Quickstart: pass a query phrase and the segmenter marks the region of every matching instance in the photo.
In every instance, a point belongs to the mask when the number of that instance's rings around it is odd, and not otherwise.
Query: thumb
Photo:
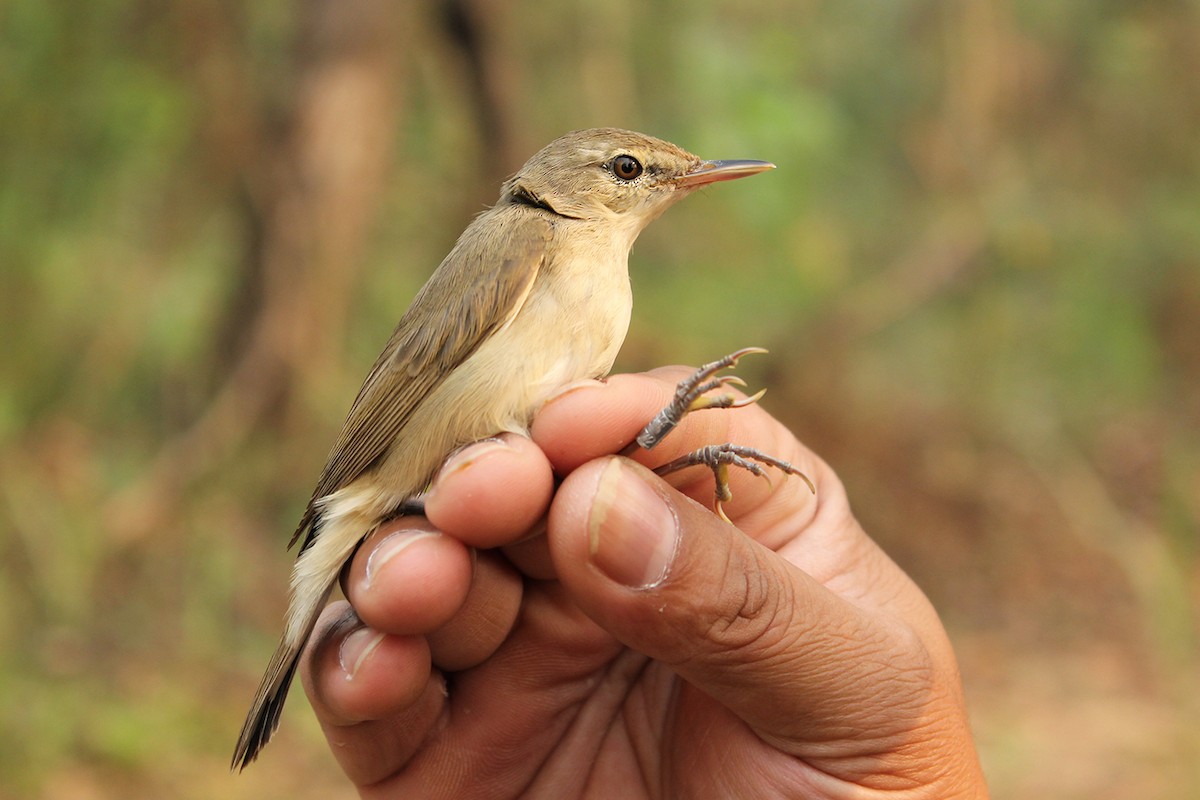
[[[872,695],[872,684],[895,679],[887,655],[895,650],[893,634],[863,610],[837,596],[789,562],[675,490],[651,472],[627,459],[612,457],[591,462],[572,472],[560,487],[551,509],[548,530],[557,575],[584,612],[623,644],[661,662],[738,716],[763,738],[788,752],[854,725],[871,725],[879,706],[858,699]]]

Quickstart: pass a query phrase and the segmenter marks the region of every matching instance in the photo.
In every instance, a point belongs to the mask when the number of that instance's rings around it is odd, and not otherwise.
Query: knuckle
[[[762,554],[752,550],[752,556],[739,566],[732,565],[715,595],[713,603],[703,624],[702,640],[716,651],[734,657],[751,648],[760,658],[781,648],[787,640],[792,607],[790,585],[787,581],[779,581],[775,572],[766,564]]]

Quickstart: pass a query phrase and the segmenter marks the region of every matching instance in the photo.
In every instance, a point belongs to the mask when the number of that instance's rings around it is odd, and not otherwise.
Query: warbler
[[[640,232],[670,206],[700,187],[773,169],[766,161],[706,161],[668,142],[624,129],[604,128],[571,132],[545,146],[503,184],[498,202],[473,220],[412,302],[364,381],[330,454],[291,542],[300,541],[284,632],[254,698],[232,758],[235,770],[254,760],[275,731],[304,646],[344,565],[365,537],[419,498],[446,457],[463,445],[503,432],[527,433],[534,411],[563,385],[608,374],[627,333],[632,305],[627,255]]]

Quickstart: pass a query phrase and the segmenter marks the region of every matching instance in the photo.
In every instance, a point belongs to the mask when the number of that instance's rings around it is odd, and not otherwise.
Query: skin
[[[651,467],[708,442],[733,441],[758,447],[796,463],[816,482],[816,497],[797,479],[764,481],[735,470],[729,525],[711,513],[712,474],[697,468],[659,479],[635,461],[613,456],[667,400],[686,370],[675,368],[578,385],[542,407],[527,438],[511,434],[470,446],[448,460],[427,499],[426,516],[396,519],[367,539],[343,574],[344,601],[326,607],[301,664],[302,682],[340,765],[363,797],[652,797],[983,798],[987,794],[968,726],[955,658],[937,615],[919,589],[863,532],[834,473],[760,407],[692,414],[660,447],[633,457]]]

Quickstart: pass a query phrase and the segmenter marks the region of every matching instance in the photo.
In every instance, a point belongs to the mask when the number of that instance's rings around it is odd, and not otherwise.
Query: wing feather
[[[507,323],[519,310],[543,264],[553,227],[552,222],[538,212],[510,207],[503,210],[515,216],[513,223],[498,227],[491,211],[475,219],[414,299],[363,383],[326,463],[305,514],[292,542],[307,531],[313,520],[317,500],[348,485],[385,453],[423,398],[429,394],[453,368],[465,361],[489,335]],[[482,227],[499,232],[485,238],[480,235]]]

